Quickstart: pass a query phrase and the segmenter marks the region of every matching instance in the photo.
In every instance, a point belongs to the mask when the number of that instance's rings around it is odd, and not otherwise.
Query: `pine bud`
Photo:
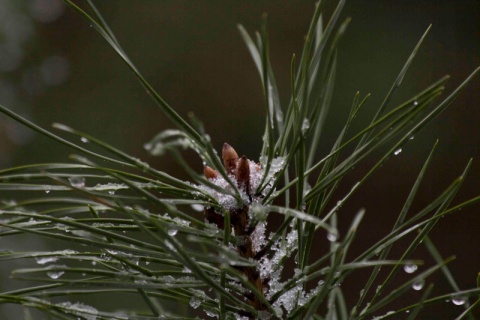
[[[242,156],[239,160],[237,166],[235,174],[236,179],[239,187],[244,189],[247,195],[250,195],[250,171],[249,162],[246,156]]]
[[[212,179],[216,179],[218,176],[218,172],[215,170],[208,166],[204,166],[204,168],[203,172],[205,177],[210,180]]]
[[[234,148],[229,145],[228,143],[224,143],[222,150],[222,157],[225,168],[227,172],[227,173],[232,174],[234,173],[237,166],[238,156],[238,155]]]

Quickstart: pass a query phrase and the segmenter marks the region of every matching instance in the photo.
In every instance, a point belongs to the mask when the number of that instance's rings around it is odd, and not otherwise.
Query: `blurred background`
[[[225,140],[250,159],[257,159],[261,148],[264,119],[264,106],[259,76],[237,29],[238,22],[251,32],[259,29],[262,13],[267,12],[271,59],[284,105],[290,94],[289,70],[292,53],[300,54],[304,36],[314,9],[314,1],[164,1],[118,1],[94,1],[133,62],[163,98],[183,116],[191,111],[203,121],[218,151]],[[0,103],[48,129],[53,122],[59,122],[101,138],[124,151],[149,162],[161,170],[186,178],[170,158],[150,158],[142,146],[156,133],[172,126],[155,105],[123,62],[85,20],[69,9],[59,0],[0,0]],[[372,95],[358,124],[362,125],[380,104],[415,45],[429,24],[434,24],[390,107],[413,95],[446,74],[452,75],[444,98],[480,64],[480,4],[479,0],[443,1],[382,1],[348,0],[341,18],[351,17],[352,21],[339,49],[337,79],[332,109],[320,152],[328,150],[346,117],[355,92]],[[352,254],[362,251],[390,229],[431,147],[438,137],[440,144],[414,207],[421,208],[460,174],[470,158],[474,158],[472,170],[455,203],[480,194],[480,129],[480,81],[477,77],[443,114],[404,148],[402,153],[383,166],[341,212],[340,228],[347,228],[356,212],[364,206],[367,213]],[[476,286],[476,277],[480,269],[480,221],[478,205],[442,220],[431,235],[444,257],[457,255],[450,267],[462,289]],[[49,141],[0,114],[0,168],[35,162],[66,162],[71,150]],[[373,157],[358,166],[345,180],[339,196],[345,193],[378,158]],[[443,316],[459,314],[452,304],[442,311]],[[327,16],[335,9],[336,1],[328,0],[326,6]],[[359,295],[352,286],[348,299],[352,303]],[[449,289],[438,276],[437,291]],[[201,171],[201,161],[195,158],[192,163]]]

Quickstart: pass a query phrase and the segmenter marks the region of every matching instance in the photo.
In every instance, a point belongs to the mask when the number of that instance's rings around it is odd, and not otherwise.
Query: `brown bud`
[[[218,177],[218,172],[210,167],[208,166],[204,166],[204,171],[203,169],[204,176],[208,179],[214,179]]]
[[[236,179],[239,187],[244,189],[247,195],[250,195],[250,171],[249,162],[246,156],[242,156],[239,160],[237,166],[235,174]]]
[[[222,150],[222,157],[225,168],[227,172],[227,173],[232,174],[234,173],[237,166],[238,156],[238,155],[234,148],[229,145],[228,143],[224,143]]]

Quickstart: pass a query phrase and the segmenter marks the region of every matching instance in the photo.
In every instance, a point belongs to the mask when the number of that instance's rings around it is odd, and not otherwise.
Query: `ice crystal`
[[[254,252],[258,252],[265,246],[266,242],[265,236],[266,230],[266,222],[258,223],[255,229],[251,235],[251,238]]]
[[[195,309],[199,307],[202,302],[203,301],[196,296],[192,296],[189,303],[191,307]]]
[[[293,252],[297,249],[298,241],[298,235],[296,230],[291,230],[285,239],[280,239],[276,241],[272,247],[273,254],[271,258],[267,256],[262,257],[259,262],[259,269],[262,279],[269,279],[269,289],[266,293],[267,298],[269,298],[282,289],[284,285],[281,281],[281,274],[283,266],[282,261],[286,258],[290,257]]]
[[[213,310],[204,310],[207,316],[215,318],[219,318],[219,316],[217,312]]]
[[[237,208],[237,202],[235,198],[231,195],[234,191],[232,187],[223,177],[220,176],[210,181],[223,190],[231,194],[222,193],[207,186],[201,185],[197,187],[204,190],[214,198],[216,199],[220,206],[228,210]],[[233,179],[233,175],[231,178]]]
[[[249,214],[253,221],[256,221],[261,222],[266,221],[268,213],[268,207],[258,204],[254,203],[250,206]]]

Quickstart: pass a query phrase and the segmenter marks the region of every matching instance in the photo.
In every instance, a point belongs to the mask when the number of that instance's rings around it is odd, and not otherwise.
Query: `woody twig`
[[[250,172],[250,163],[246,156],[239,157],[235,149],[225,142],[222,149],[222,159],[226,172],[235,180],[240,191],[245,193],[248,197],[249,203],[245,204],[240,208],[229,209],[231,220],[232,228],[238,240],[237,251],[241,257],[248,259],[255,259],[256,253],[254,250],[251,236],[254,229],[249,225],[250,219],[249,214],[250,204],[252,200],[252,190]],[[248,281],[254,285],[257,290],[263,294],[263,286],[260,274],[256,267],[242,267],[238,269],[247,277]],[[205,208],[205,217],[208,222],[216,224],[220,228],[224,229],[224,219],[222,214],[218,212],[213,208]],[[246,296],[253,307],[257,310],[263,310],[267,309],[257,296],[250,294]],[[207,179],[213,180],[219,177],[219,173],[206,165],[204,168],[204,174]]]

